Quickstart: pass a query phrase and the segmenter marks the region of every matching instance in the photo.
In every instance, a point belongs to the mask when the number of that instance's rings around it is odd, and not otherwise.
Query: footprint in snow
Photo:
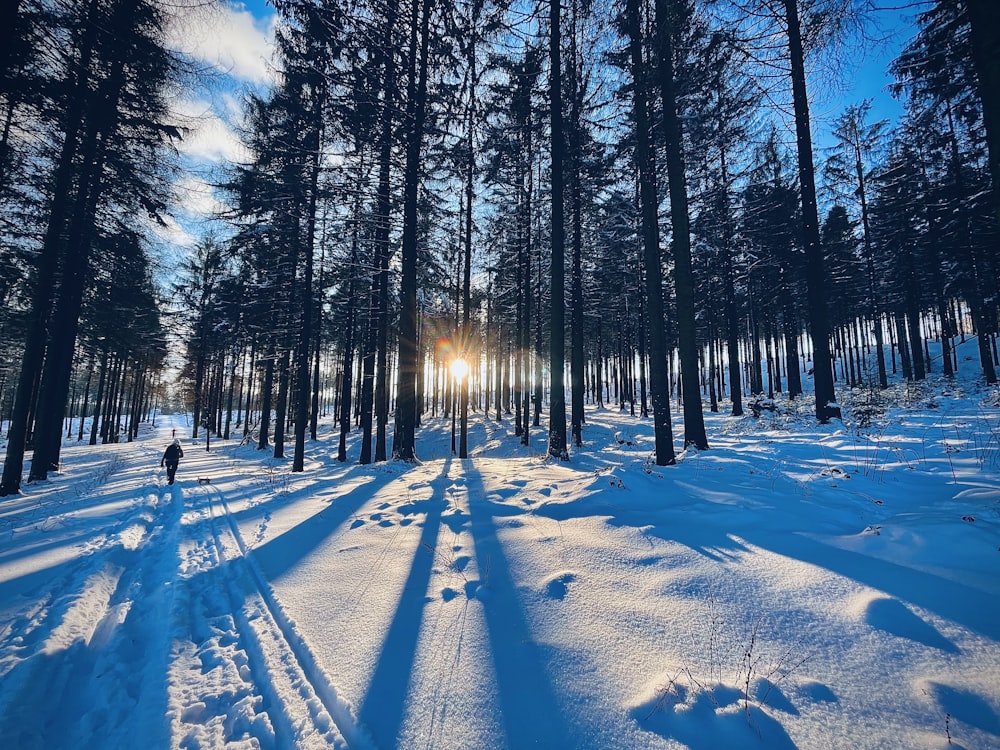
[[[569,572],[561,574],[547,583],[545,587],[546,594],[549,598],[563,600],[566,596],[568,592],[568,584],[576,581],[576,575]]]

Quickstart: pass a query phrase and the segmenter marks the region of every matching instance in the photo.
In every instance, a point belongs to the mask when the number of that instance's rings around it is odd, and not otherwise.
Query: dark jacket
[[[180,445],[171,443],[166,449],[161,460],[161,467],[166,463],[175,464],[179,463],[179,459],[184,456]]]

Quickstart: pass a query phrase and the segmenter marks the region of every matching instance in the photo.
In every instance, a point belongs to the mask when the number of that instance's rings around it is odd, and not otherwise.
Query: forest
[[[12,0],[0,8],[0,418],[6,446],[0,496],[58,470],[64,440],[100,444],[131,440],[152,412],[191,413],[191,439],[243,439],[301,470],[320,415],[336,415],[340,462],[416,461],[421,418],[444,413],[459,422],[456,454],[467,457],[469,411],[509,422],[520,441],[545,430],[550,457],[568,459],[582,440],[587,405],[619,409],[654,424],[656,465],[673,465],[679,449],[709,450],[703,410],[742,414],[768,408],[775,397],[813,399],[818,422],[841,418],[838,392],[865,388],[876,397],[894,373],[911,382],[974,367],[985,384],[997,383],[1000,252],[1000,5],[991,0],[929,0],[913,3],[914,33],[891,65],[892,92],[905,106],[899,123],[878,119],[869,100],[856,101],[838,112],[830,143],[819,147],[811,122],[812,88],[878,41],[869,0],[498,0],[276,0],[275,86],[242,94],[240,126],[247,159],[229,164],[217,175],[218,212],[176,265],[157,233],[175,210],[172,186],[186,168],[177,147],[188,135],[174,104],[208,73],[170,45],[169,27],[204,11],[203,0]],[[976,339],[979,357],[959,361],[954,342]],[[357,455],[347,451],[350,432],[361,433]]]

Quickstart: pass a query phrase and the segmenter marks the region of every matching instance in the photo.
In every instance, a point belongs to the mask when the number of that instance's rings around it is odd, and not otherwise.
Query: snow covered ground
[[[924,386],[892,386],[902,405],[875,411],[869,427],[859,427],[864,398],[845,399],[845,423],[815,426],[808,399],[745,419],[706,414],[711,451],[684,454],[675,468],[651,465],[651,425],[614,409],[588,410],[583,447],[566,463],[546,459],[544,427],[535,430],[532,448],[519,447],[511,426],[473,414],[468,461],[450,457],[450,421],[432,418],[418,434],[419,466],[338,464],[332,423],[308,447],[306,472],[290,474],[290,462],[233,442],[187,441],[176,485],[168,486],[158,460],[174,428],[187,435],[184,417],[161,417],[133,443],[93,448],[67,444],[62,473],[0,503],[0,748],[697,748],[1000,748],[1000,394],[961,380],[953,385],[933,377]]]

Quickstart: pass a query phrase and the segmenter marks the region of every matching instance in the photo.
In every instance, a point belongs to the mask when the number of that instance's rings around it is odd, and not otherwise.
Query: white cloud
[[[215,217],[226,209],[225,204],[217,197],[215,189],[208,183],[196,177],[189,176],[181,179],[174,183],[174,203],[177,209],[195,219],[207,219]]]
[[[204,101],[180,99],[176,101],[173,108],[174,122],[184,129],[184,138],[176,145],[181,153],[194,159],[212,162],[229,162],[242,163],[248,161],[249,157],[248,151],[234,130],[213,110],[211,105]]]
[[[168,215],[163,217],[166,226],[150,222],[151,233],[154,238],[159,241],[161,248],[165,249],[176,248],[189,248],[194,246],[199,239],[184,227],[174,218]],[[158,255],[161,262],[167,261],[166,266],[168,270],[170,266],[169,260],[170,254],[164,257],[162,249]]]
[[[243,8],[236,8],[221,0],[206,3],[201,0],[190,0],[176,3],[168,30],[168,43],[170,47],[193,59],[241,81],[257,84],[270,84],[274,78],[272,59],[274,48],[274,34],[277,18],[275,14],[259,19]]]

